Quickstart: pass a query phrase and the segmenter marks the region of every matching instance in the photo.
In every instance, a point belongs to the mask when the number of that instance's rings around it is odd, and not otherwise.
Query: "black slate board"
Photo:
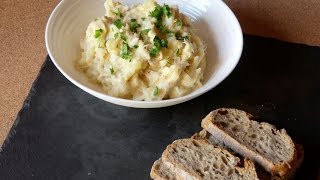
[[[200,120],[213,109],[221,107],[233,107],[242,109],[250,112],[262,120],[267,121],[287,130],[295,141],[304,145],[305,149],[305,160],[295,179],[316,179],[318,175],[320,166],[320,112],[320,48],[283,42],[271,39],[249,36],[245,36],[244,48],[240,63],[231,75],[217,87],[204,95],[191,101],[178,105],[166,108],[154,109],[137,109],[118,106],[100,100],[86,93],[69,82],[54,66],[48,57],[45,62],[19,114],[0,155],[0,179],[145,179],[149,179],[149,173],[153,162],[160,156],[166,145],[176,139],[189,137],[194,133],[200,130]]]

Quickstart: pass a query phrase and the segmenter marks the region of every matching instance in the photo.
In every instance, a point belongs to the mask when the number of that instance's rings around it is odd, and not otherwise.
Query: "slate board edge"
[[[36,92],[35,88],[34,88],[43,72],[48,64],[49,61],[51,61],[49,55],[47,55],[42,65],[41,66],[40,70],[37,75],[24,101],[21,108],[18,113],[17,112],[16,118],[13,123],[11,128],[2,145],[0,148],[0,154],[9,142],[10,144],[10,139],[14,137],[16,133],[15,129],[19,123],[21,118],[21,114],[28,109],[29,106],[32,99],[36,94]]]

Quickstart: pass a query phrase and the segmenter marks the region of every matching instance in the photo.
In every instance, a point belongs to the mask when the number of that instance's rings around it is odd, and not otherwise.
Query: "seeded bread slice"
[[[254,119],[252,115],[241,110],[221,108],[213,111],[206,116],[202,121],[201,126],[205,129],[216,139],[222,142],[228,147],[229,147],[234,151],[245,157],[249,158],[262,166],[267,171],[274,175],[285,176],[295,163],[296,159],[296,152],[294,143],[284,129],[278,130],[273,126],[267,123],[254,121]]]
[[[228,179],[232,180],[247,179],[253,180],[258,179],[253,162],[247,159],[242,162],[239,158],[231,154],[226,150],[214,145],[210,144],[207,140],[195,139],[181,139],[175,141],[171,144],[167,146],[166,150],[162,153],[162,161],[165,162],[176,169],[179,173],[184,172],[188,174],[188,178],[197,180],[222,179]]]

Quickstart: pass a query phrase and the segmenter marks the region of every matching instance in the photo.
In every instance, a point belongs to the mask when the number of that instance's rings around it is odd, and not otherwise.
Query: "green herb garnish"
[[[120,38],[124,41],[126,41],[126,36],[125,38],[124,32],[118,33],[120,32],[118,32],[114,34],[114,38],[117,39],[119,36],[120,34]]]
[[[163,6],[157,5],[156,6],[154,10],[150,12],[149,16],[156,18],[158,20],[162,18],[163,14],[167,16],[168,18],[172,16],[172,14],[169,6],[165,4]]]
[[[146,18],[144,17],[140,18],[144,21]]]
[[[167,47],[168,41],[164,39],[161,39],[157,36],[155,36],[153,40],[155,46],[159,49],[161,49],[163,47]]]
[[[141,35],[145,35],[149,33],[148,32],[152,29],[145,29],[140,32]]]
[[[172,14],[170,10],[170,7],[168,5],[164,4],[162,8],[163,8],[163,12],[169,19],[172,15]]]
[[[161,49],[162,45],[161,47],[161,41],[159,37],[155,36],[153,40],[153,42],[156,48]]]
[[[122,23],[121,19],[116,19],[118,20],[114,21],[114,25],[119,29],[121,29],[122,25]]]
[[[127,60],[130,59],[131,59],[131,53],[129,47],[127,43],[123,42],[122,45],[120,53],[120,57]]]
[[[143,39],[144,39],[144,35],[145,37],[151,29],[145,29],[141,31],[140,32],[140,38]]]
[[[176,55],[179,55],[179,50],[180,52],[179,47],[176,52]]]
[[[119,36],[119,32],[118,32],[114,34],[114,38],[117,39]]]
[[[160,43],[161,45],[161,47],[168,47],[168,41],[164,39],[161,39]]]
[[[115,70],[114,72],[114,69],[112,65],[109,69],[111,74],[114,74]]]
[[[182,22],[179,18],[179,20],[177,20],[177,26],[180,26],[181,28],[182,24]]]
[[[137,45],[132,46],[135,48],[136,48],[140,47]]]
[[[157,96],[159,93],[159,88],[156,86],[154,91],[153,94],[155,96]]]
[[[164,25],[160,25],[162,26],[159,26],[159,30],[163,33],[169,33],[170,32]]]
[[[162,49],[160,48],[167,47],[168,45],[168,41],[164,39],[161,39],[157,36],[155,36],[153,40],[154,46],[155,46],[152,50],[151,48],[150,55],[152,57],[153,57],[157,56],[159,52]]]
[[[120,9],[118,9],[118,12],[112,12],[117,16],[118,16],[122,18],[123,17],[121,13],[120,14]]]
[[[95,36],[95,38],[99,38],[101,35],[103,31],[102,29],[97,29],[99,30],[95,30],[94,38]]]
[[[158,55],[159,51],[159,49],[155,47],[156,48],[152,48],[149,53],[151,57],[156,57]]]
[[[137,32],[137,28],[141,26],[142,25],[138,24],[136,19],[131,19],[130,26],[130,31],[133,32]]]
[[[126,38],[124,32],[122,32],[121,31],[120,36],[123,41],[126,41]]]
[[[159,30],[161,27],[162,25],[163,27],[162,23],[162,19],[158,20],[157,20],[155,24],[155,25]]]
[[[163,21],[162,19],[163,15],[167,16],[168,18],[172,16],[172,14],[169,6],[165,4],[163,6],[157,5],[156,6],[154,10],[149,13],[149,16],[153,17],[157,20],[155,24],[158,29],[163,33],[167,33],[171,32],[164,26],[166,25],[163,25]]]
[[[160,5],[156,5],[155,9],[149,13],[149,16],[156,18],[158,20],[160,20],[162,17],[163,13],[163,9]]]

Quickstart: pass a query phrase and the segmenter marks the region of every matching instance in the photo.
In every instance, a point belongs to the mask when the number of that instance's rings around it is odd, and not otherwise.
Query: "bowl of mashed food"
[[[241,28],[236,18],[230,9],[221,1],[198,1],[194,0],[186,1],[160,1],[148,0],[144,1],[82,0],[74,1],[62,0],[50,16],[46,29],[46,43],[49,54],[53,62],[63,75],[77,86],[92,95],[109,102],[120,105],[132,107],[147,108],[164,107],[184,102],[194,98],[212,89],[228,76],[238,63],[242,50],[243,41]]]

